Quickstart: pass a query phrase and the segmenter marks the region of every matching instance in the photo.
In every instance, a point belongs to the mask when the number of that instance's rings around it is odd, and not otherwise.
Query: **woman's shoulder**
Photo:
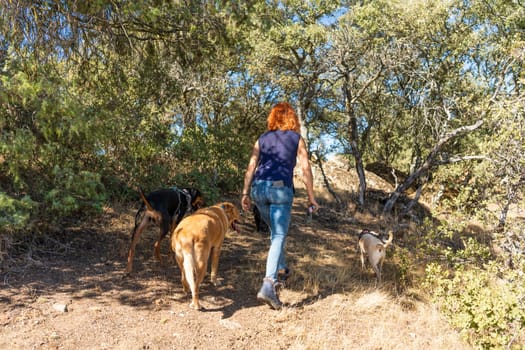
[[[301,134],[294,130],[288,130],[285,132],[293,138],[293,139],[300,140],[302,136],[301,135]]]
[[[278,132],[286,135],[290,135],[294,137],[300,137],[301,135],[297,131],[293,130],[275,130]]]
[[[295,138],[301,138],[301,137],[300,133],[299,133],[294,130],[282,130],[278,129],[276,130],[268,130],[264,132],[264,133],[260,135],[260,138],[271,135],[283,135]]]

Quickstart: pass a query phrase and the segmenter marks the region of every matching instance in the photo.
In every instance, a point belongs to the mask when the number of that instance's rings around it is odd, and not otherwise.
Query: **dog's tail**
[[[393,239],[393,232],[394,231],[390,230],[388,236],[389,234],[389,236],[388,240],[384,242],[384,247],[385,249],[392,243]]]
[[[154,211],[153,207],[151,205],[147,199],[146,198],[141,188],[139,187],[138,186],[137,191],[138,191],[141,198],[145,204],[147,208],[148,211]]]
[[[193,244],[191,244],[191,247],[186,247],[183,251],[183,264],[182,268],[184,269],[184,273],[191,292],[194,297],[196,295],[197,285],[197,281],[199,277],[197,274],[197,263],[195,260],[195,248]]]

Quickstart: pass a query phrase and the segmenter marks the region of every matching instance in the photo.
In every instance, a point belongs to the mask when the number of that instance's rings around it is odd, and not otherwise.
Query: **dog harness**
[[[175,186],[171,187],[172,190],[177,192],[179,196],[179,199],[177,207],[174,213],[180,213],[182,212],[182,217],[183,217],[192,212],[192,208],[191,195],[186,189],[180,189]],[[186,210],[183,212],[180,210],[181,208],[182,202],[180,196],[181,194],[185,196],[186,200]],[[177,214],[177,216],[173,218],[175,222],[179,221],[179,217]]]
[[[185,213],[185,214],[189,214],[192,210],[191,194],[185,189],[183,189],[179,191],[181,192],[186,196],[187,204],[187,209]]]

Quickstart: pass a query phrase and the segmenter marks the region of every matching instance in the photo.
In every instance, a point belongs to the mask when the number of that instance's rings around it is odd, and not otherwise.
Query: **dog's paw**
[[[216,278],[215,278],[211,280],[212,284],[216,287],[218,287],[222,285],[222,282]]]

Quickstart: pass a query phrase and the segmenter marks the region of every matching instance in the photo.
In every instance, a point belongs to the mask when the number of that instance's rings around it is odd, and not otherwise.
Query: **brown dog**
[[[170,232],[174,229],[184,216],[204,206],[204,201],[200,191],[194,188],[180,188],[174,187],[153,191],[146,196],[139,187],[138,192],[143,202],[136,214],[135,219],[135,224],[131,234],[131,240],[128,255],[126,274],[130,274],[132,271],[135,248],[142,233],[148,226],[153,224],[159,227],[160,231],[159,237],[154,246],[154,255],[157,260],[161,261],[160,248],[161,240]]]
[[[375,232],[364,229],[359,235],[360,256],[363,270],[365,267],[365,260],[364,255],[366,254],[369,262],[376,274],[378,284],[381,284],[381,277],[382,267],[386,254],[386,249],[391,243],[393,239],[393,232],[389,230],[389,237],[387,241],[383,241]]]
[[[173,232],[171,236],[171,248],[175,252],[177,263],[181,272],[181,279],[183,286],[185,292],[191,291],[192,295],[192,300],[190,307],[199,310],[201,307],[199,301],[199,288],[205,276],[208,264],[208,260],[211,254],[211,281],[216,287],[218,284],[217,275],[220,252],[226,232],[232,229],[240,233],[240,231],[237,225],[240,218],[240,213],[237,207],[231,203],[227,202],[223,202],[209,207],[200,209],[193,214],[184,218],[178,225]]]

